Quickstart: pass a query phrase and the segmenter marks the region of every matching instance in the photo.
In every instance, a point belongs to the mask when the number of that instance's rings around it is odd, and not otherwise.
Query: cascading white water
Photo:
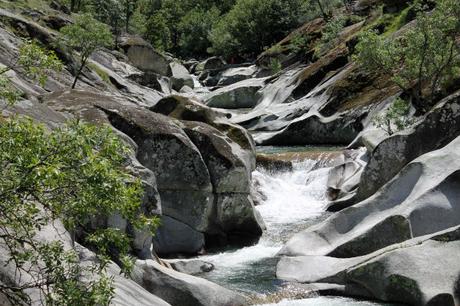
[[[268,291],[273,290],[274,268],[275,263],[273,259],[289,236],[295,232],[309,220],[313,220],[324,214],[326,184],[328,168],[313,169],[317,162],[312,160],[295,163],[292,171],[282,172],[271,172],[259,169],[253,173],[254,179],[258,182],[260,190],[267,198],[256,208],[262,216],[267,228],[257,245],[234,250],[227,251],[217,254],[199,257],[200,259],[215,264],[215,270],[204,276],[214,281],[232,288],[252,292]],[[261,278],[266,281],[253,283],[257,278]]]
[[[276,280],[275,269],[277,260],[276,255],[286,240],[294,234],[326,217],[325,207],[326,203],[325,193],[329,167],[318,167],[318,160],[308,160],[300,162],[294,162],[292,171],[280,171],[274,172],[261,169],[257,169],[253,174],[254,180],[258,182],[260,192],[266,196],[262,204],[256,207],[264,219],[267,228],[257,245],[234,250],[227,250],[221,253],[199,257],[199,259],[212,263],[216,266],[213,271],[202,276],[229,288],[244,291],[250,293],[265,293],[269,294],[277,291],[280,282]],[[379,305],[371,302],[359,302],[351,299],[336,297],[316,297],[303,300],[284,300],[277,304],[268,305],[289,306],[350,306],[355,305],[364,306]]]

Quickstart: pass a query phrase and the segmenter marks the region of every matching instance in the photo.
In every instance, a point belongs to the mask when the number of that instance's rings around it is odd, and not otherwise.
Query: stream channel
[[[265,195],[265,199],[255,208],[260,212],[267,228],[259,242],[255,245],[238,249],[228,249],[215,252],[198,258],[216,265],[214,270],[201,276],[228,288],[245,292],[251,295],[265,296],[268,303],[262,305],[301,306],[355,306],[389,305],[340,297],[313,295],[307,298],[295,299],[286,298],[271,304],[270,296],[285,295],[292,297],[288,286],[276,278],[276,265],[278,260],[276,255],[286,241],[295,234],[327,218],[329,214],[325,210],[327,200],[325,195],[330,161],[338,154],[339,148],[309,147],[291,147],[287,148],[273,147],[259,147],[257,152],[278,160],[291,160],[293,165],[292,170],[268,170],[258,167],[253,174],[253,179],[257,181],[261,192]]]

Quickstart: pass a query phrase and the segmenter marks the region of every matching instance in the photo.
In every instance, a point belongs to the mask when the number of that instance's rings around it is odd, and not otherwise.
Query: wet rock
[[[214,265],[210,263],[204,261],[198,260],[168,260],[168,261],[175,270],[182,273],[193,275],[201,274],[209,272],[213,270],[214,269]]]
[[[236,293],[203,279],[175,271],[162,266],[151,260],[145,261],[137,261],[133,275],[133,280],[150,292],[158,296],[172,305],[183,306],[226,306],[231,305],[235,306],[242,305],[246,305],[246,301],[244,297]]]

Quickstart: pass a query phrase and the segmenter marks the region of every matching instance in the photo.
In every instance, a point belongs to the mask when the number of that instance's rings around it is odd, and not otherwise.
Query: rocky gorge
[[[317,53],[315,42],[320,38],[325,23],[322,18],[309,22],[250,63],[228,64],[222,58],[182,61],[159,52],[140,37],[128,35],[119,38],[119,50],[104,49],[93,54],[76,89],[70,89],[75,58],[57,45],[55,51],[66,66],[65,70],[52,74],[42,87],[19,70],[7,72],[14,85],[24,93],[16,105],[3,108],[3,117],[27,116],[53,129],[74,118],[97,125],[109,125],[133,151],[126,166],[132,174],[141,179],[144,191],[142,209],[146,214],[160,216],[161,222],[155,237],[136,229],[117,215],[97,222],[120,229],[132,236],[131,253],[137,257],[131,278],[122,277],[117,263],[111,263],[108,270],[115,283],[114,305],[273,305],[361,305],[380,305],[360,300],[410,305],[453,306],[460,304],[460,193],[460,88],[454,87],[426,113],[414,118],[414,124],[402,131],[387,136],[371,119],[386,109],[404,92],[388,80],[365,73],[352,57],[358,33],[373,22],[366,12],[379,2],[386,10],[400,12],[399,1],[376,1],[357,1],[352,9],[363,17],[346,25],[335,42]],[[45,45],[53,45],[60,27],[72,22],[72,16],[56,8],[34,9],[1,5],[0,11],[0,63],[6,67],[15,58],[24,39],[34,39]],[[62,241],[71,249],[70,234],[61,224],[43,228],[39,239]],[[6,250],[0,243],[0,283],[22,283],[6,261]],[[292,40],[297,34],[312,38],[304,53],[292,51]],[[95,260],[94,253],[79,243],[76,247],[82,265]],[[269,68],[274,59],[281,64],[279,72]],[[38,300],[39,293],[31,289],[27,294]],[[11,305],[5,297],[0,296],[0,305]],[[343,299],[338,297],[353,297],[361,300]]]

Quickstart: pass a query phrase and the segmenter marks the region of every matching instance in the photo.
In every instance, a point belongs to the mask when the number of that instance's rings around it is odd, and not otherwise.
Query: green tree
[[[98,20],[110,26],[115,37],[115,42],[117,42],[118,38],[125,26],[125,22],[124,7],[120,0],[92,0],[90,7],[94,17]]]
[[[180,52],[182,56],[194,56],[203,57],[207,55],[207,51],[211,44],[208,38],[214,24],[219,19],[220,13],[216,7],[212,7],[211,9],[207,10],[196,8],[188,12],[181,20],[178,27],[179,31],[181,34],[179,42]]]
[[[127,264],[129,269],[128,246],[129,241],[124,233],[116,229],[99,229],[94,231],[90,224],[94,218],[103,218],[117,213],[130,222],[137,228],[147,227],[153,231],[157,221],[153,218],[147,218],[140,213],[141,198],[143,191],[140,181],[128,174],[124,167],[129,150],[110,129],[93,126],[77,122],[73,122],[59,129],[47,131],[44,126],[34,123],[29,119],[13,118],[0,123],[0,163],[3,169],[0,181],[0,240],[8,251],[8,262],[15,265],[17,275],[29,275],[29,281],[0,285],[0,292],[9,298],[13,304],[29,304],[28,296],[23,291],[29,288],[40,289],[47,305],[108,305],[113,293],[112,280],[106,274],[104,269],[110,257],[108,245],[117,251],[119,262]],[[66,249],[62,242],[38,240],[36,233],[49,224],[53,224],[57,220],[62,220],[67,230],[72,233],[77,230],[87,237],[86,241],[95,247],[100,261],[87,268],[80,266],[77,252],[73,249]],[[80,280],[82,274],[90,274],[93,281],[86,283]]]
[[[53,71],[58,71],[62,69],[62,64],[58,59],[54,52],[45,50],[38,46],[36,43],[28,41],[20,47],[18,56],[14,61],[4,68],[0,68],[0,98],[6,101],[8,105],[14,104],[20,98],[20,92],[12,86],[9,80],[6,76],[7,72],[13,70],[24,73],[28,77],[38,81],[42,87],[45,83],[49,74]]]
[[[368,31],[362,34],[356,48],[357,52],[356,60],[368,71],[383,73],[390,76],[391,80],[405,92],[410,93],[414,106],[420,111],[426,111],[433,103],[437,94],[441,88],[441,84],[451,77],[460,64],[460,54],[459,45],[456,38],[460,32],[460,2],[453,0],[441,0],[437,2],[437,6],[431,13],[426,13],[418,3],[418,14],[414,25],[405,30],[399,36],[387,38],[380,36],[374,31]]]
[[[147,20],[145,38],[157,49],[162,51],[166,51],[170,49],[172,45],[171,37],[171,33],[166,18],[160,11],[154,14]]]
[[[409,103],[398,97],[392,104],[385,112],[374,117],[373,120],[376,126],[384,130],[387,134],[391,136],[396,132],[403,130],[410,126],[413,122],[413,120],[409,118],[409,115],[411,107]]]
[[[210,36],[214,54],[223,54],[229,57],[237,55],[249,57],[255,57],[267,47],[280,40],[292,30],[301,24],[303,14],[304,0],[298,0],[287,1],[283,0],[269,0],[265,1],[253,0],[238,0],[231,10],[214,26]]]
[[[104,47],[110,47],[113,43],[113,38],[108,26],[96,20],[89,14],[84,14],[76,17],[74,24],[65,26],[60,30],[61,34],[60,40],[65,46],[78,52],[79,58],[79,62],[74,72],[75,76],[72,86],[72,90],[76,85],[79,77],[93,52]]]

